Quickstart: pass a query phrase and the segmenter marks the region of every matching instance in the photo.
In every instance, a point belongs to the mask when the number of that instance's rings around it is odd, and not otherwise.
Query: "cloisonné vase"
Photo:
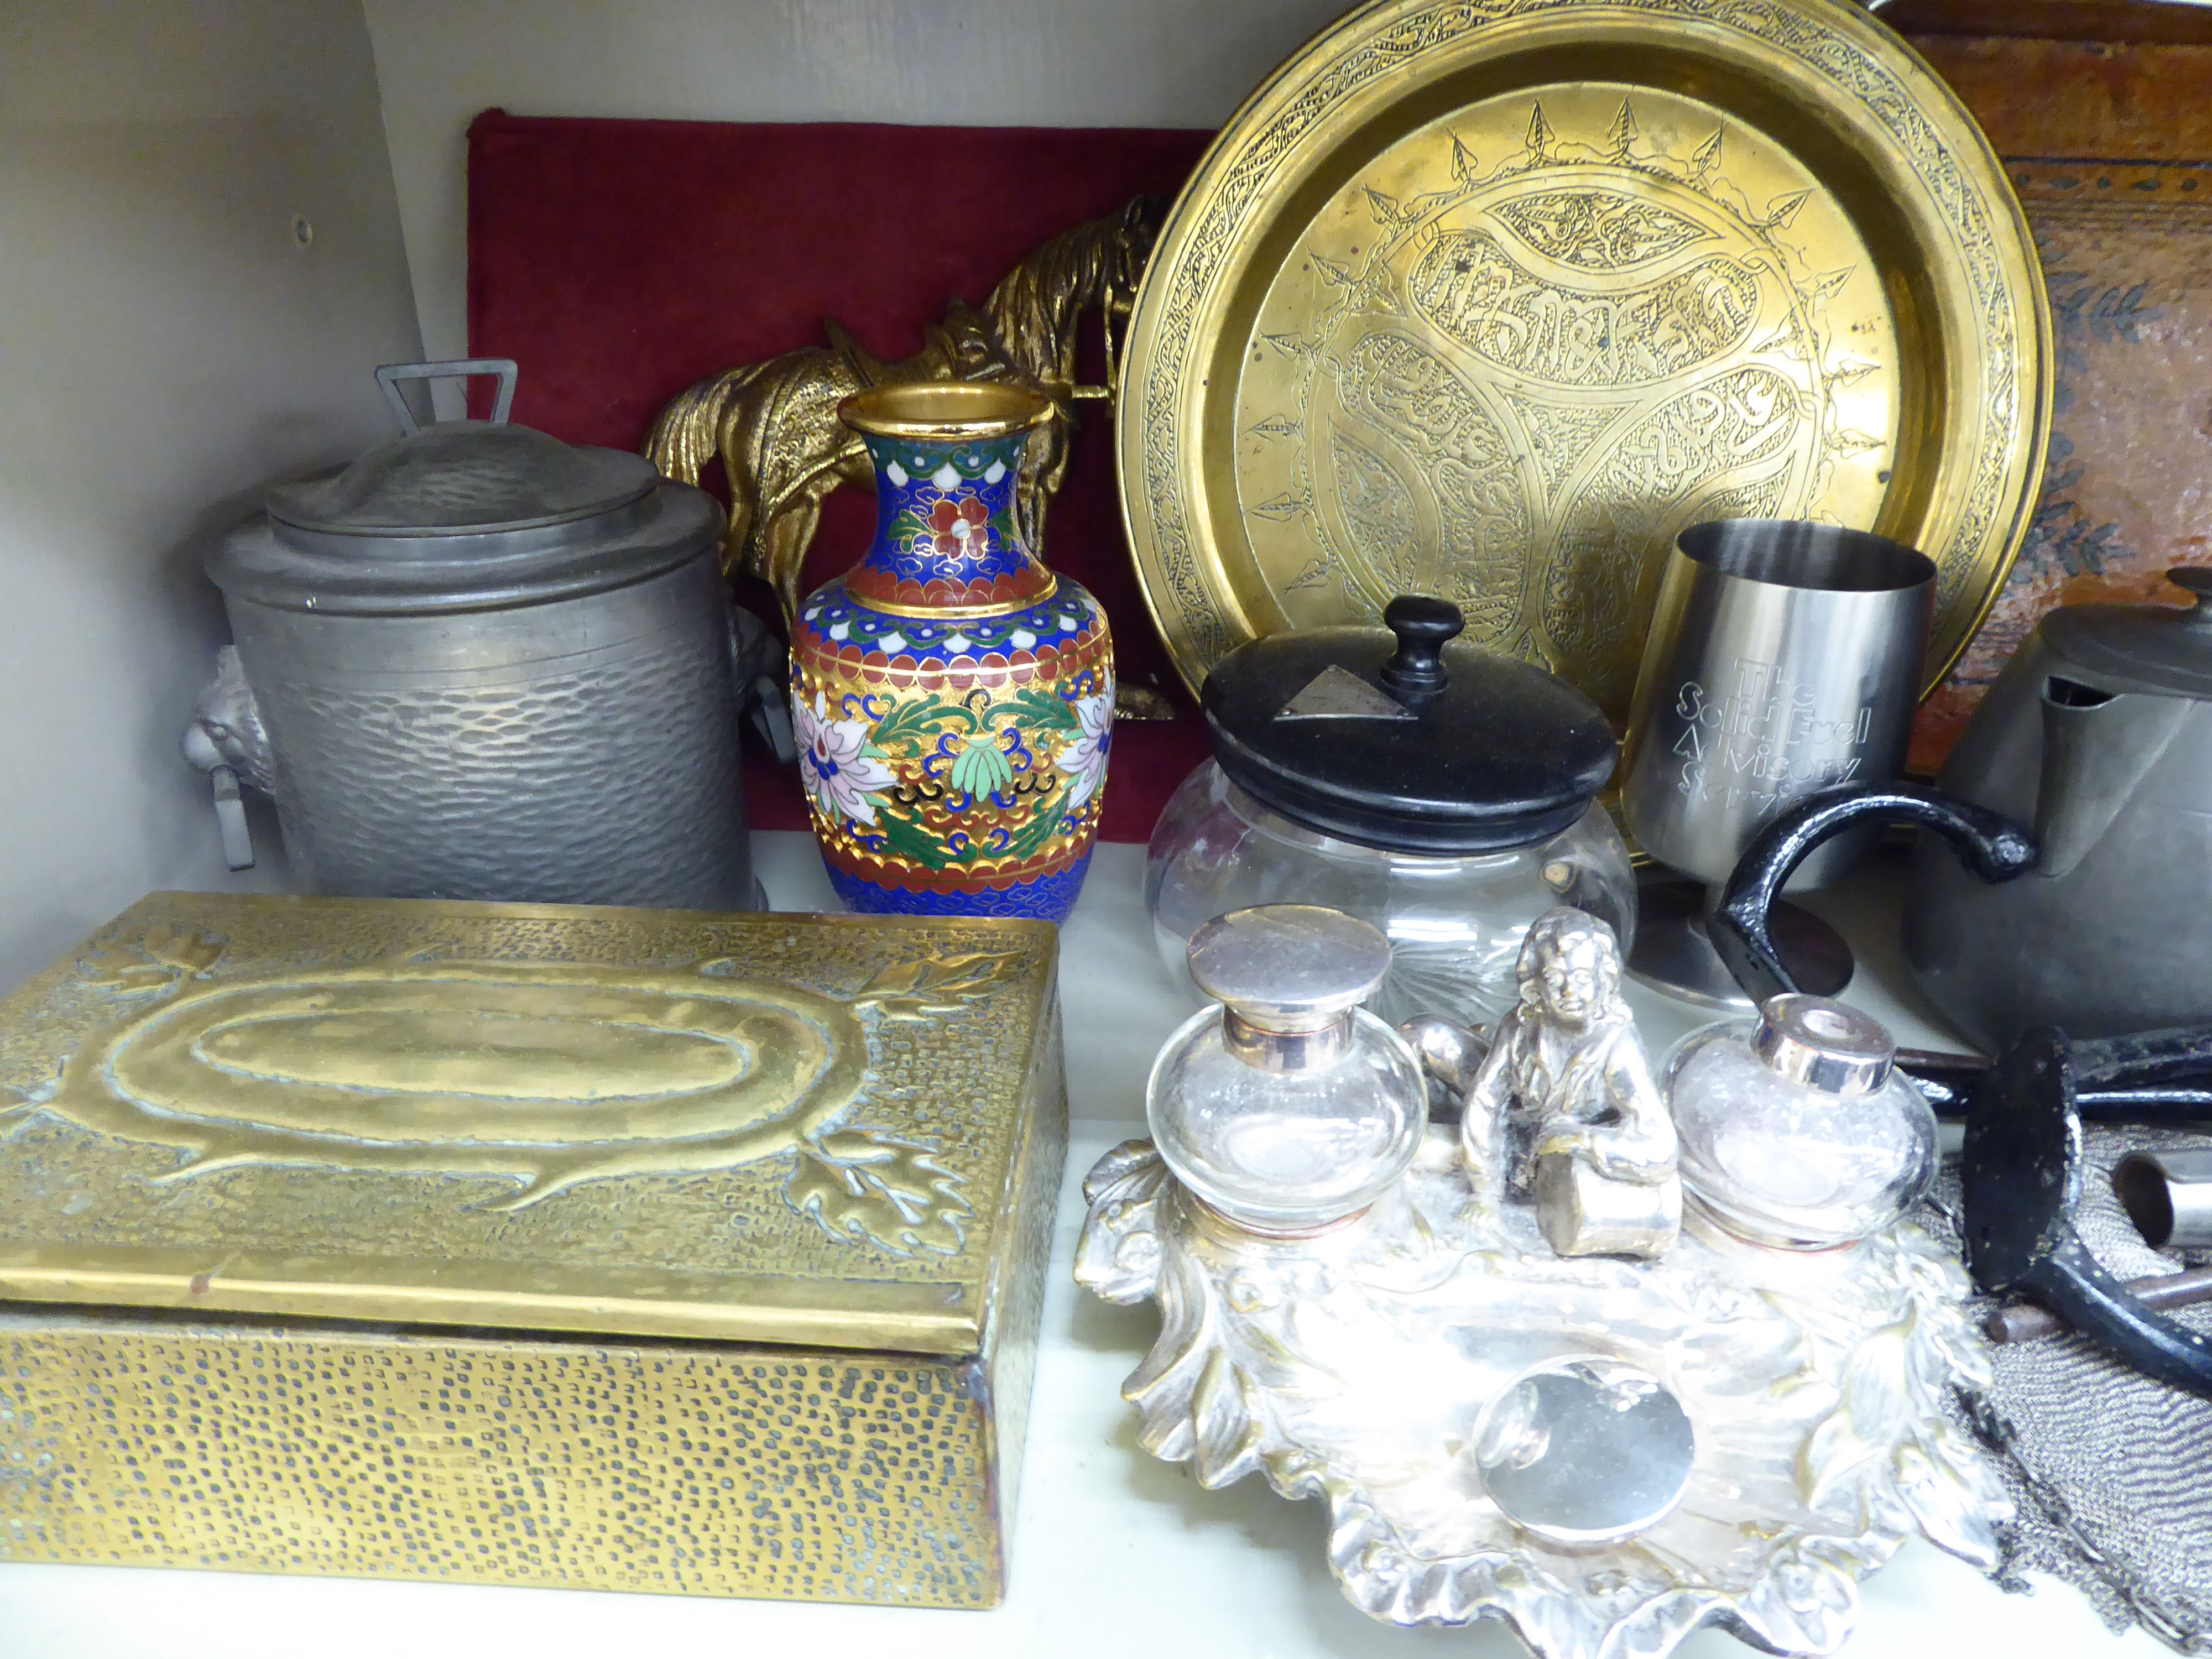
[[[791,667],[794,723],[815,832],[832,883],[848,908],[866,912],[1065,918],[1076,899],[1091,857],[1103,797],[1114,696],[1111,644],[1103,608],[1078,585],[1046,569],[1030,548],[1016,495],[1024,448],[1051,409],[1041,393],[1006,384],[945,381],[875,386],[844,401],[838,413],[867,445],[876,473],[879,509],[874,539],[857,566],[805,599],[793,629]]]

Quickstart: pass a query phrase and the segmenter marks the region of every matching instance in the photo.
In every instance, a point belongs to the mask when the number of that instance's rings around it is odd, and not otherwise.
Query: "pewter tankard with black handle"
[[[1750,837],[1794,800],[1834,784],[1893,776],[1904,760],[1933,602],[1934,565],[1923,555],[1879,536],[1812,523],[1729,520],[1685,530],[1668,565],[1632,717],[1623,802],[1637,839],[1658,862],[1712,884],[1725,879]],[[1845,840],[1829,843],[1797,869],[1792,888],[1818,887],[1840,874],[1864,849]]]
[[[1632,976],[1694,1002],[1749,1007],[1707,941],[1706,914],[1745,847],[1765,825],[1806,795],[1849,781],[1893,778],[1904,762],[1934,604],[1935,566],[1924,555],[1880,535],[1808,521],[1739,520],[1702,523],[1682,532],[1668,559],[1632,709],[1622,801],[1628,828],[1658,865],[1692,878],[1684,883],[1655,869],[1640,877],[1638,939],[1628,964]],[[1806,989],[1832,996],[1850,981],[1853,961],[1844,940],[1810,913],[1781,906],[1774,917],[1781,947]],[[1872,845],[1873,828],[1828,842],[1796,870],[1793,889],[1820,886],[1840,875]]]

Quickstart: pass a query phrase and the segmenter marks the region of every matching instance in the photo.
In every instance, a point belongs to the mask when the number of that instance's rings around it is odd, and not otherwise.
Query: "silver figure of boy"
[[[1674,1129],[1620,988],[1621,965],[1618,943],[1607,923],[1563,906],[1542,914],[1529,927],[1516,965],[1520,1000],[1499,1022],[1492,1045],[1466,1091],[1461,1141],[1471,1177],[1497,1168],[1502,1152],[1507,1187],[1534,1197],[1540,1229],[1561,1256],[1615,1254],[1656,1258],[1674,1243],[1680,1224],[1680,1194]]]

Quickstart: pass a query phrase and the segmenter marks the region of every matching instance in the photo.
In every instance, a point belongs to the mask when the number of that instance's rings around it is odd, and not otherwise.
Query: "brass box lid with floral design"
[[[0,1559],[113,1561],[963,1606],[996,1601],[1066,1127],[1052,927],[1028,921],[732,915],[432,902],[153,894],[0,1006]]]

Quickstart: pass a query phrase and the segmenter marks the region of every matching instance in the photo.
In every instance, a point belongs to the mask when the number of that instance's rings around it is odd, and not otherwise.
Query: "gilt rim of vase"
[[[864,434],[924,441],[971,441],[1009,435],[1035,428],[1051,417],[1054,404],[1043,393],[1027,385],[1006,381],[931,380],[882,384],[867,387],[842,400],[836,412],[843,424]]]

